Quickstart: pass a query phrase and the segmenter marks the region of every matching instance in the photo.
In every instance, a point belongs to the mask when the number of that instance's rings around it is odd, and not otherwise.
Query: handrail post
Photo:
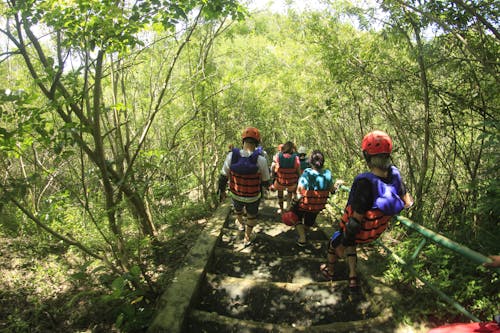
[[[428,241],[424,238],[423,238],[417,247],[415,251],[411,257],[410,258],[410,262],[412,263],[417,257],[420,253],[427,242]]]

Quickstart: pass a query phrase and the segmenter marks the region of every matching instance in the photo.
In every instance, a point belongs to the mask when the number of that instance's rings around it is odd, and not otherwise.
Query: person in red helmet
[[[262,153],[262,149],[259,145],[261,138],[259,130],[254,127],[249,127],[243,130],[241,137],[243,146],[242,149],[234,148],[228,154],[224,162],[219,180],[219,192],[221,195],[221,200],[225,198],[226,185],[229,179],[229,191],[236,216],[236,223],[239,229],[245,232],[244,241],[246,246],[250,245],[253,228],[257,223],[257,215],[261,197],[262,197],[262,189],[266,189],[269,185],[269,170],[267,160]],[[246,224],[243,218],[243,213],[246,209]]]
[[[359,285],[356,270],[356,246],[374,241],[386,230],[389,220],[405,208],[409,208],[413,204],[413,200],[408,192],[398,169],[392,165],[390,156],[393,146],[392,140],[386,132],[376,130],[365,135],[361,146],[364,158],[370,170],[356,176],[352,184],[345,210],[340,222],[340,228],[332,236],[329,242],[327,258],[327,264],[322,264],[320,268],[325,278],[331,280],[333,276],[334,264],[338,256],[346,256],[349,272],[349,286],[356,289]]]

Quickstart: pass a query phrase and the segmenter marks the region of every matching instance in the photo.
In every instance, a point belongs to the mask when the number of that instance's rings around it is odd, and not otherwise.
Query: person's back
[[[333,184],[331,171],[328,169],[324,169],[306,168],[303,172],[299,180],[298,192],[301,200],[299,200],[298,209],[302,211],[319,212],[325,207]]]
[[[321,151],[316,150],[311,153],[310,162],[311,168],[305,169],[299,179],[297,189],[297,197],[294,211],[297,216],[298,223],[295,226],[298,234],[297,245],[302,246],[306,246],[306,239],[308,230],[315,224],[317,216],[320,211],[324,209],[330,194],[335,192],[344,181],[338,180],[334,183],[330,169],[323,168],[324,164],[324,156]]]
[[[346,255],[349,268],[350,287],[356,288],[358,284],[356,269],[356,245],[373,241],[379,237],[385,231],[392,216],[396,215],[404,208],[408,208],[413,204],[413,200],[407,191],[398,169],[392,165],[390,155],[392,151],[392,140],[387,134],[381,131],[374,131],[366,134],[362,141],[362,152],[370,171],[360,174],[354,179],[344,213],[340,222],[340,230],[334,233],[330,240],[328,252],[328,263],[320,267],[326,278],[331,279],[333,272],[333,264],[338,256],[342,257]]]
[[[294,152],[294,145],[291,141],[287,141],[283,146],[273,162],[274,168],[274,173],[277,175],[274,183],[274,187],[278,192],[278,201],[279,207],[278,213],[281,214],[284,208],[284,191],[287,190],[287,202],[289,207],[292,199],[295,195],[295,192],[300,174],[300,162],[298,157]]]
[[[253,228],[257,222],[257,215],[263,187],[267,189],[270,176],[267,160],[261,153],[257,147],[260,141],[260,132],[255,127],[249,127],[244,130],[241,137],[243,145],[242,149],[233,148],[231,152],[226,156],[219,180],[219,191],[223,199],[228,179],[233,206],[237,216],[236,221],[238,228],[245,231],[245,245],[249,245],[251,241],[250,238]],[[246,224],[242,216],[245,209],[247,214],[247,219]]]

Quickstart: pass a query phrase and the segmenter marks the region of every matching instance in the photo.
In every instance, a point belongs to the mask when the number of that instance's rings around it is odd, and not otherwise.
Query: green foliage
[[[122,2],[86,0],[68,1],[11,1],[2,8],[8,23],[14,14],[26,24],[17,32],[15,24],[2,31],[9,39],[9,49],[4,49],[0,70],[8,85],[0,93],[0,206],[2,232],[7,235],[22,235],[46,246],[60,241],[55,235],[40,235],[40,226],[14,209],[13,199],[47,227],[100,254],[105,252],[118,274],[86,257],[71,282],[109,288],[109,294],[97,302],[109,303],[116,326],[124,331],[140,329],[151,315],[143,280],[136,266],[139,262],[151,266],[152,237],[143,226],[149,212],[164,241],[180,233],[186,225],[195,225],[190,219],[204,219],[214,204],[216,180],[229,144],[239,145],[241,128],[251,124],[263,132],[263,144],[270,155],[278,144],[288,140],[311,149],[322,148],[335,177],[349,181],[366,167],[359,150],[362,135],[375,127],[388,131],[395,141],[393,161],[401,169],[411,193],[419,189],[421,205],[409,213],[425,225],[487,255],[499,252],[495,233],[499,217],[498,124],[499,87],[497,57],[500,47],[495,32],[497,12],[493,1],[467,2],[472,11],[452,1],[382,1],[384,18],[390,25],[381,26],[372,16],[378,8],[361,8],[347,2],[335,2],[327,12],[279,15],[267,13],[250,14],[235,0],[203,1],[199,0]],[[499,278],[463,265],[457,257],[430,246],[417,270],[485,318],[496,300],[488,297]],[[415,308],[416,316],[426,316],[435,311],[448,314],[445,303],[434,304],[432,294],[409,277],[400,267],[392,266],[385,274],[427,308]],[[418,240],[399,234],[403,256],[410,255]],[[104,52],[102,73],[98,71],[96,51]],[[11,322],[21,330],[26,321],[15,314]],[[29,36],[28,26],[36,37],[22,44],[18,36]],[[422,70],[418,60],[423,60],[427,82],[422,83]],[[424,101],[424,86],[428,88],[429,101]],[[117,263],[125,259],[129,272]],[[96,285],[86,270],[94,270]],[[423,38],[421,48],[416,45],[416,36]],[[423,134],[428,129],[430,138],[426,144]],[[426,122],[425,109],[427,102],[430,114]],[[424,157],[429,167],[422,173]],[[85,290],[71,304],[85,297]],[[346,198],[334,201],[341,207]],[[201,8],[200,21],[194,19]],[[175,245],[185,251],[185,244]]]
[[[478,267],[462,256],[434,244],[427,244],[412,265],[423,280],[429,281],[435,287],[453,299],[474,315],[486,321],[493,317],[496,313],[496,306],[499,300],[499,296],[495,289],[499,278],[498,274],[488,270],[483,267]],[[406,318],[427,318],[431,316],[441,322],[451,318],[464,316],[448,303],[441,299],[429,288],[402,266],[395,262],[391,262],[391,266],[384,274],[388,281],[410,301],[404,308]],[[417,234],[410,236],[396,248],[396,254],[409,262],[412,255],[421,239]],[[416,308],[414,304],[420,304]]]
[[[133,286],[141,284],[141,271],[138,266],[134,266],[125,274],[114,279],[109,286],[111,293],[103,296],[101,300],[113,308],[111,315],[116,318],[115,323],[117,328],[126,332],[134,331],[138,331],[146,329],[153,313],[153,309],[148,304],[150,300],[147,300],[145,290]]]

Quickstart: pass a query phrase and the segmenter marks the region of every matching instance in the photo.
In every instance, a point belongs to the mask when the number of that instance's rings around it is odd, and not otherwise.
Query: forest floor
[[[32,243],[25,238],[9,238],[2,235],[0,239],[0,333],[15,332],[116,332],[123,331],[116,328],[117,313],[116,308],[117,300],[107,298],[112,292],[111,288],[112,280],[100,270],[93,267],[90,258],[83,258],[80,253],[61,244],[51,246],[41,245],[43,242]],[[157,246],[154,271],[150,272],[153,282],[153,288],[159,292],[150,294],[149,307],[134,325],[129,326],[128,332],[144,332],[153,312],[154,299],[161,294],[163,289],[173,278],[176,271],[204,224],[205,219],[191,221],[184,220],[177,225],[178,230],[163,231],[171,235]]]

